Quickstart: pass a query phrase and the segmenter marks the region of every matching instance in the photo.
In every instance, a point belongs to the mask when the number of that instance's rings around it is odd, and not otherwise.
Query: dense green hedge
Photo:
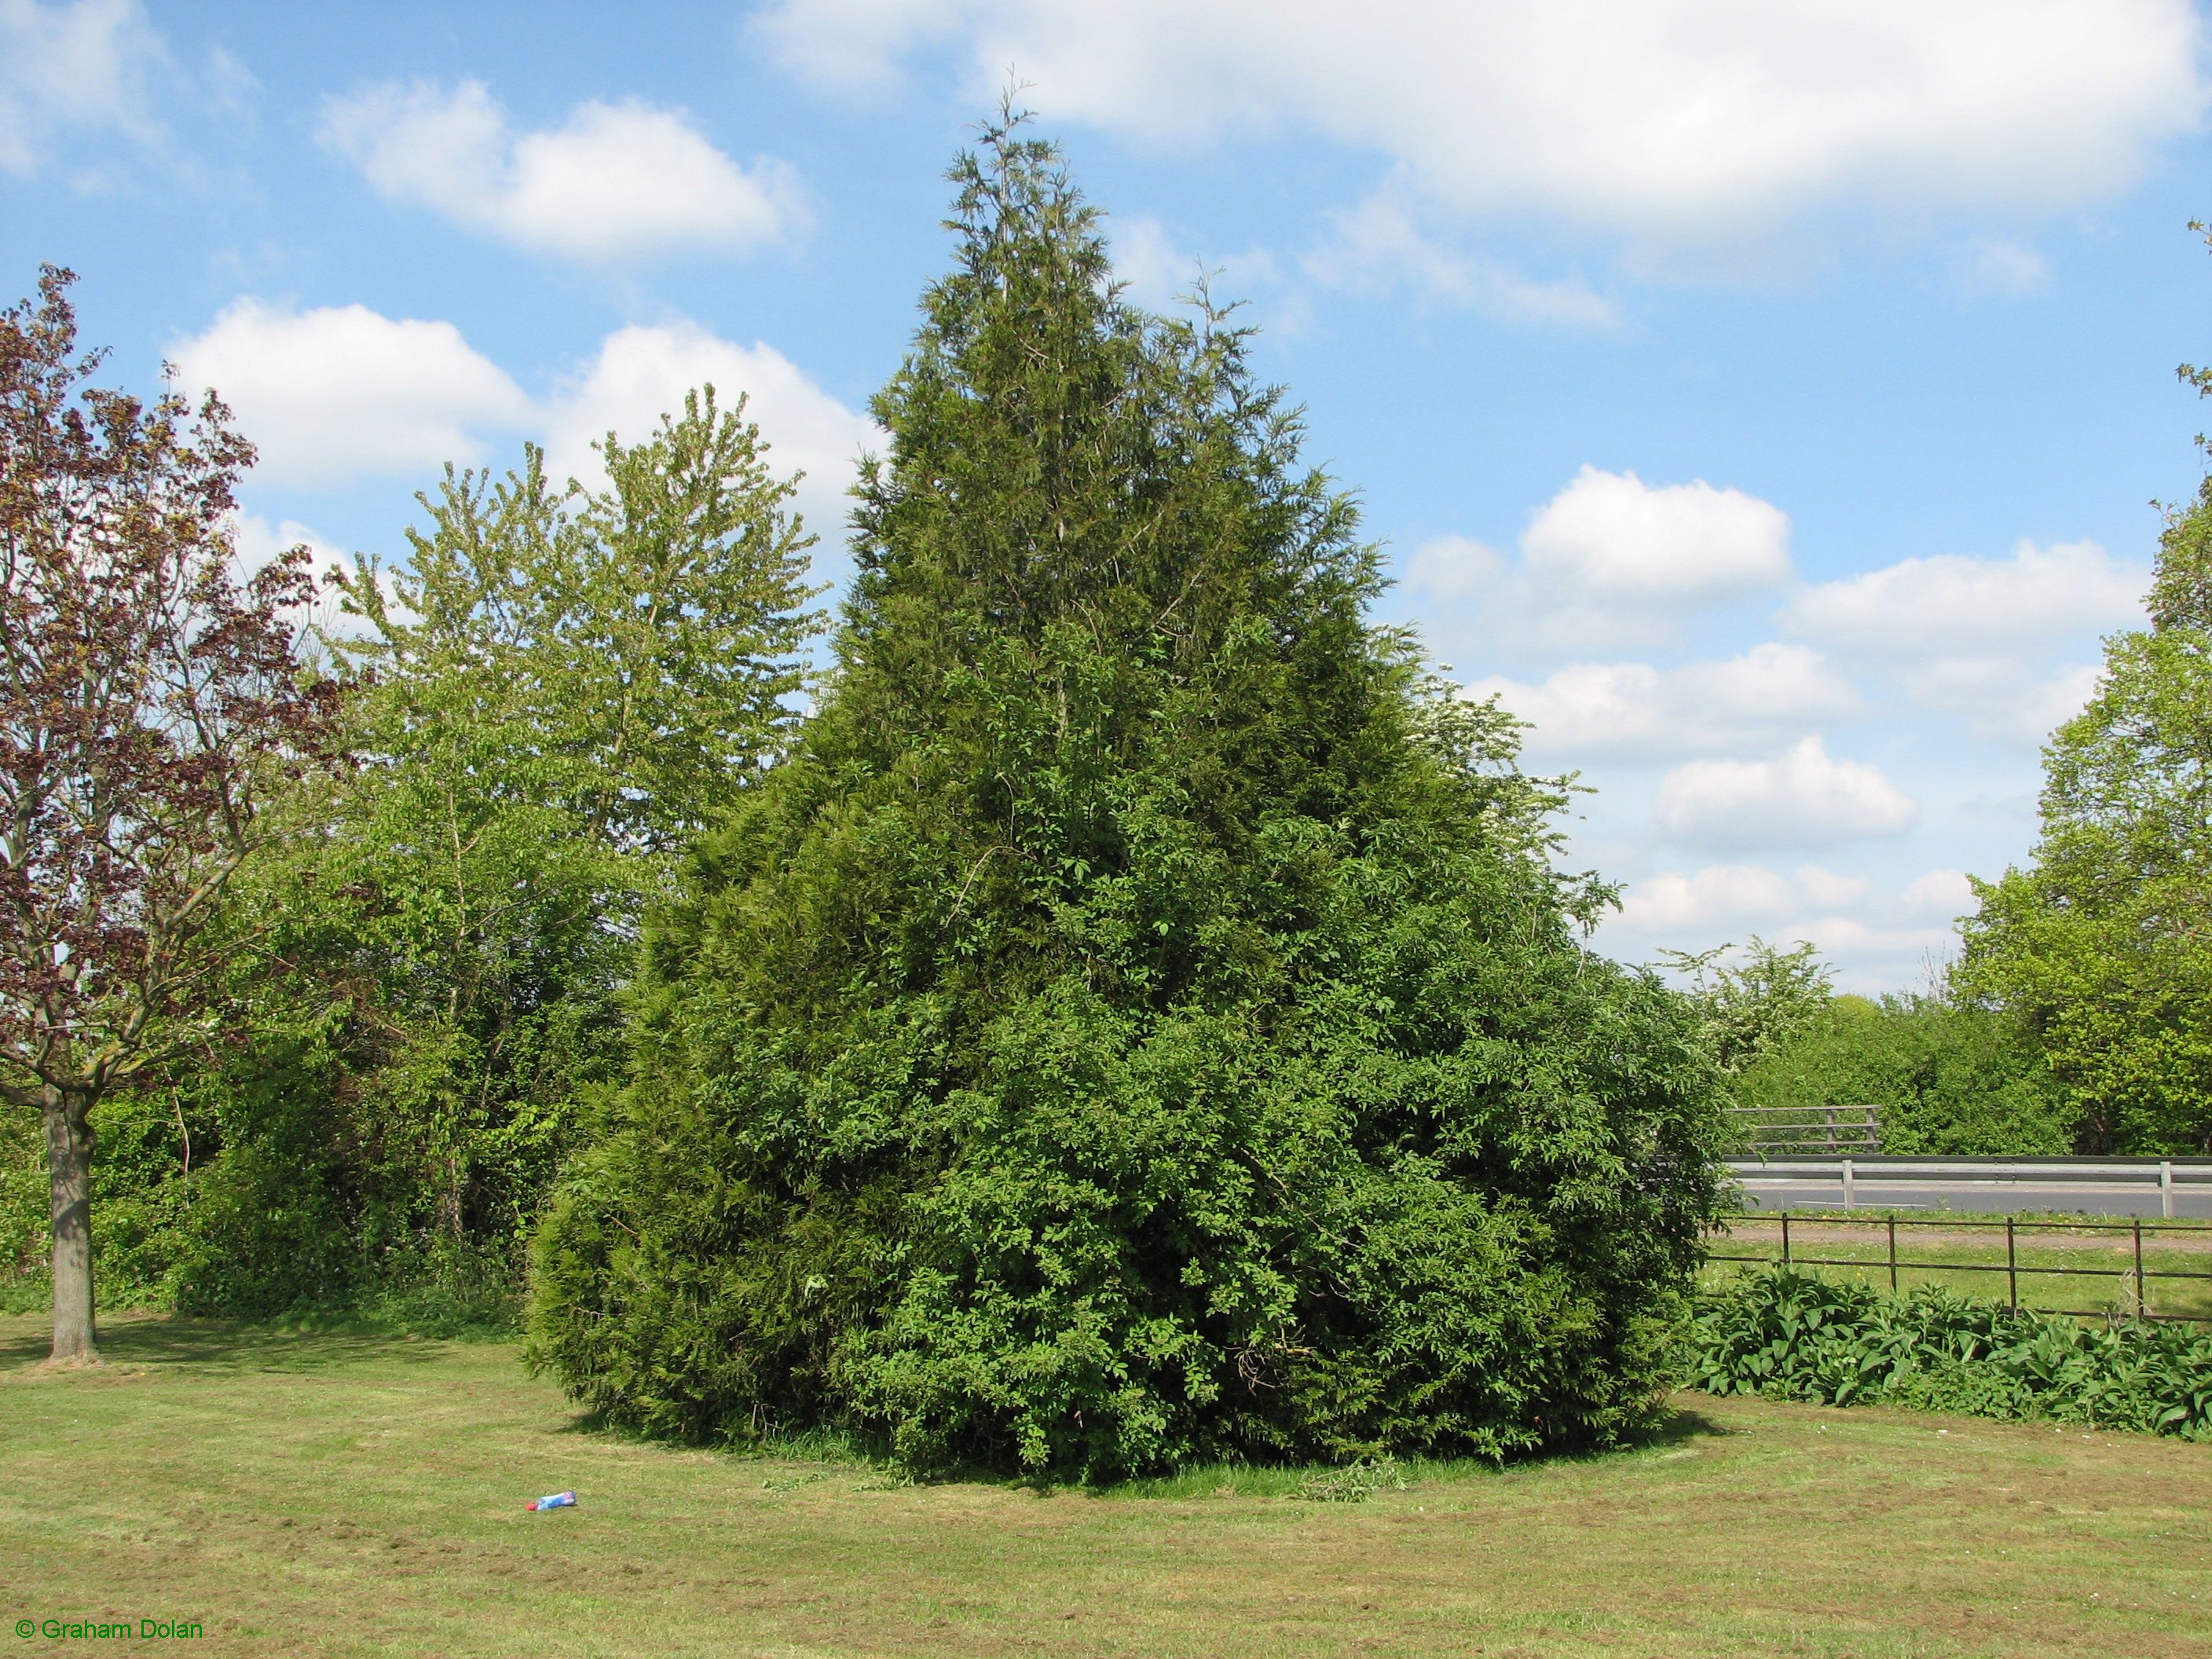
[[[1689,1381],[1704,1391],[1844,1404],[1895,1404],[2010,1419],[2045,1419],[2212,1440],[2212,1330],[2143,1322],[2116,1322],[2103,1328],[1918,1287],[1899,1297],[1784,1267],[1738,1273],[1700,1297],[1689,1340]]]

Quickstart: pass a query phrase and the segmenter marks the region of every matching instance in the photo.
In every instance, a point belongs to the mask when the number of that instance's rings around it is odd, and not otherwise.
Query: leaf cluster
[[[208,932],[225,885],[265,836],[269,799],[322,763],[337,733],[334,688],[303,672],[290,616],[309,588],[303,549],[279,557],[241,586],[231,574],[233,482],[253,455],[211,396],[196,411],[173,392],[150,404],[88,384],[100,360],[77,353],[68,271],[46,267],[38,297],[0,312],[0,1093],[28,1104],[42,1092],[67,1095],[76,1119],[104,1090],[160,1062],[200,1031],[223,986]]]
[[[2142,1321],[2116,1321],[2102,1327],[1917,1286],[1900,1297],[1786,1267],[1739,1273],[1701,1294],[1685,1346],[1690,1385],[1710,1392],[1848,1404],[1895,1404],[2016,1420],[2049,1419],[2212,1440],[2212,1333]]]
[[[2149,603],[2153,625],[2108,639],[2102,681],[2085,710],[2061,727],[2046,750],[2040,833],[2032,865],[1977,886],[1980,911],[1966,924],[1959,982],[1968,994],[2008,1007],[2027,1024],[2075,1101],[2086,1150],[2145,1152],[2212,1151],[2212,478],[2188,507],[2172,514],[2163,538]]]

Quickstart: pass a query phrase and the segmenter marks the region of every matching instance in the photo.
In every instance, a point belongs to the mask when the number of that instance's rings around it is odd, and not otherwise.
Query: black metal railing
[[[2090,1319],[2119,1315],[2153,1321],[2212,1324],[2212,1314],[2154,1313],[2148,1304],[2148,1280],[2212,1281],[2212,1271],[2190,1271],[2144,1266],[2144,1234],[2188,1233],[2206,1237],[2206,1229],[2158,1222],[2031,1221],[1911,1217],[1906,1224],[1910,1229],[1940,1228],[2003,1232],[2003,1261],[1958,1262],[1899,1255],[1896,1216],[1831,1217],[1798,1222],[1801,1240],[1804,1228],[1869,1227],[1886,1230],[1887,1249],[1883,1257],[1811,1256],[1793,1253],[1790,1212],[1780,1211],[1780,1255],[1707,1250],[1708,1261],[1787,1265],[1843,1267],[1870,1271],[1887,1267],[1891,1291],[1898,1291],[1900,1270],[2006,1274],[2008,1305],[2020,1309],[2020,1281],[2024,1278],[2104,1278],[2121,1280],[2124,1295],[2118,1307],[2086,1309],[2036,1307],[2034,1310]],[[2117,1233],[2132,1235],[2132,1265],[2117,1267],[2023,1264],[2018,1253],[2021,1235]]]

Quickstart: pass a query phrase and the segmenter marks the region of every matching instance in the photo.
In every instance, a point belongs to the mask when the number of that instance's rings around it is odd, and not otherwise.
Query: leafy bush
[[[1812,1401],[1835,1405],[1887,1403],[2011,1419],[2045,1419],[2212,1440],[2212,1334],[2172,1324],[2118,1320],[2103,1328],[1918,1287],[1900,1297],[1784,1267],[1744,1272],[1699,1296],[1686,1347],[1690,1385],[1710,1392]]]

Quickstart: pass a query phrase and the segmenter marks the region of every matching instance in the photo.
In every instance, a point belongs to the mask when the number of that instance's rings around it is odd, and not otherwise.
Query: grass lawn
[[[1242,1655],[1799,1656],[2212,1656],[2212,1446],[1909,1413],[1681,1397],[1667,1431],[1638,1451],[1498,1472],[1433,1468],[1363,1504],[1321,1504],[1279,1495],[1285,1480],[1211,1474],[1106,1496],[983,1483],[901,1486],[862,1466],[671,1449],[582,1430],[555,1388],[525,1376],[511,1346],[318,1334],[148,1317],[110,1322],[99,1370],[43,1374],[40,1323],[0,1319],[0,1626],[23,1619],[198,1620],[201,1653],[270,1655]],[[131,1645],[31,1638],[12,1651],[82,1651]],[[526,1499],[573,1486],[579,1507],[532,1516]]]

